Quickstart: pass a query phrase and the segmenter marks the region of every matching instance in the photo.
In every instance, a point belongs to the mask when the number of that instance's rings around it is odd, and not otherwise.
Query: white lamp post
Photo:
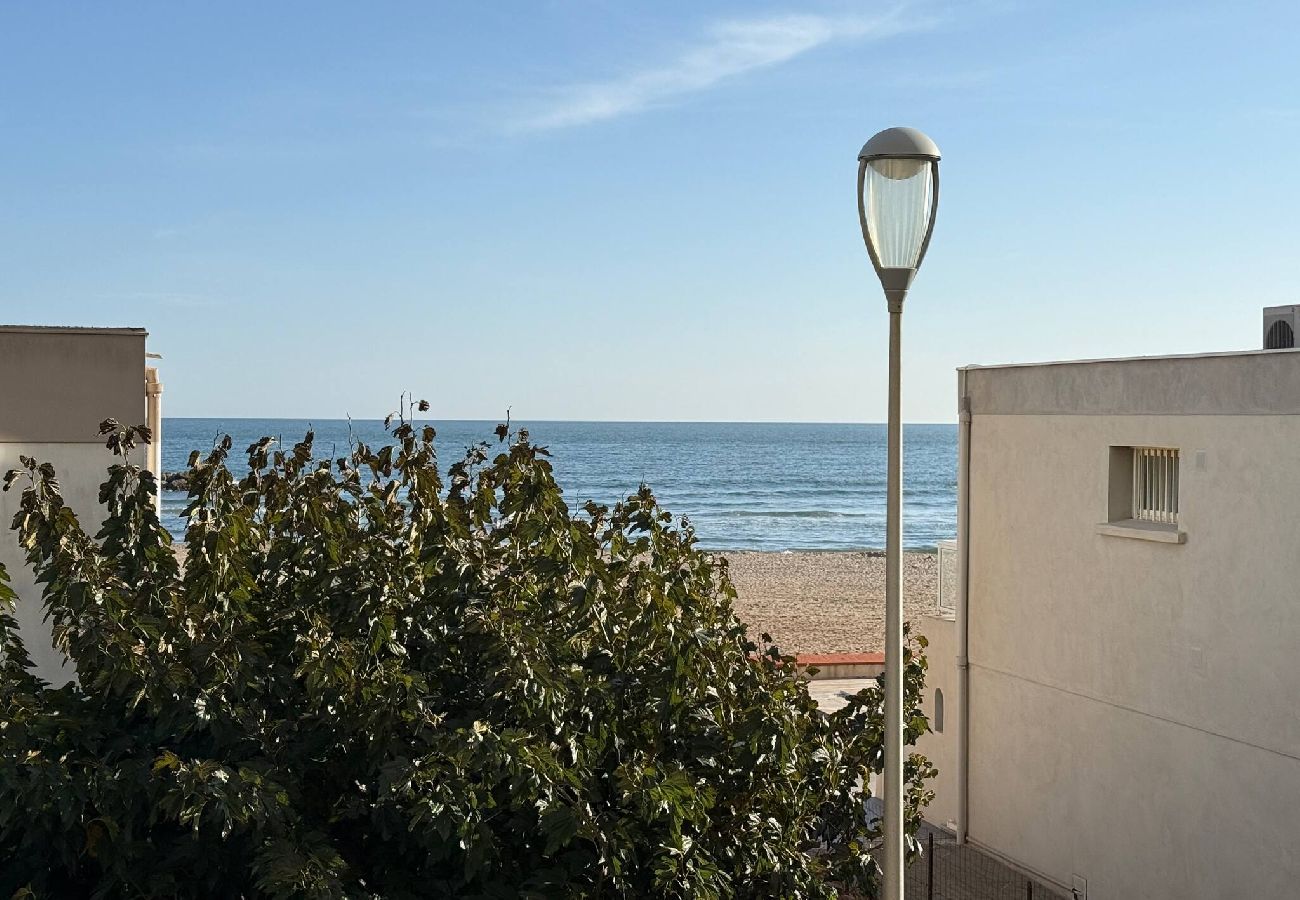
[[[939,149],[931,139],[916,129],[896,127],[879,132],[866,143],[859,154],[858,197],[862,233],[873,264],[884,289],[890,315],[886,569],[884,808],[883,900],[903,900],[903,668],[901,570],[902,532],[902,455],[900,397],[901,321],[904,299],[928,248],[937,210]]]

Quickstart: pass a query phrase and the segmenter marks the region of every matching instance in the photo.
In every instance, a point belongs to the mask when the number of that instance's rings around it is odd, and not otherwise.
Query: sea
[[[510,423],[529,430],[532,440],[549,448],[556,477],[573,509],[590,500],[610,504],[648,484],[666,510],[687,517],[696,529],[701,547],[723,550],[858,550],[883,548],[885,541],[886,485],[886,427],[882,424],[680,423],[538,421]],[[381,447],[386,437],[382,422],[337,420],[166,418],[163,429],[163,467],[166,472],[184,471],[191,451],[207,452],[226,433],[235,445],[229,462],[238,475],[247,470],[239,451],[266,435],[291,446],[312,427],[323,459],[343,453],[350,438]],[[956,534],[957,425],[915,424],[904,426],[904,546],[927,550]],[[435,426],[440,465],[444,468],[462,457],[468,447],[485,439],[495,444],[493,421],[420,421]],[[164,523],[178,539],[183,536],[185,493],[164,492]]]

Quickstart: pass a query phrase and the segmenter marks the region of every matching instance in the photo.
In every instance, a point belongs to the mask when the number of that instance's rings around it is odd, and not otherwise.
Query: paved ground
[[[1031,878],[969,844],[958,844],[953,833],[926,823],[917,836],[923,848],[922,856],[908,867],[905,878],[905,893],[907,900],[1032,900],[1059,900],[1070,896]],[[870,683],[871,679],[821,679],[809,682],[809,691],[824,711],[830,712],[845,706],[846,698]],[[879,800],[873,797],[867,804],[879,811]]]
[[[833,712],[843,707],[848,697],[872,683],[873,679],[867,678],[813,680],[808,683],[809,694],[817,701],[820,708],[826,712]]]
[[[905,897],[909,900],[1034,900],[1069,900],[1070,895],[1028,876],[969,844],[958,844],[954,834],[925,822],[917,836],[923,851],[921,856],[908,867],[905,874]]]

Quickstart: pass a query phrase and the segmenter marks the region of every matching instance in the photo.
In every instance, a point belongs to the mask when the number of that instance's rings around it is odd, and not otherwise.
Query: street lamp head
[[[932,233],[937,208],[939,148],[927,135],[913,128],[895,127],[877,133],[864,145],[859,155],[858,194],[860,219],[864,240],[892,310],[901,310],[902,302],[923,259]]]
[[[864,145],[858,159],[868,161],[879,159],[910,159],[939,161],[941,155],[939,149],[932,139],[917,129],[906,127],[891,127],[876,134]]]

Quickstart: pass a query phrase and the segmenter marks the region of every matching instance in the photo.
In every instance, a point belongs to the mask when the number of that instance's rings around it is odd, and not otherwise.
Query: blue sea
[[[689,518],[696,528],[702,546],[713,549],[802,550],[879,549],[885,545],[886,429],[881,424],[664,423],[543,421],[511,424],[528,428],[534,441],[550,448],[556,476],[573,508],[589,500],[610,504],[648,483],[666,509]],[[929,548],[956,533],[956,425],[907,425],[904,430],[904,544],[910,548]],[[166,472],[184,471],[191,450],[208,451],[222,434],[231,434],[236,452],[268,434],[291,446],[312,426],[320,454],[337,456],[346,448],[349,434],[374,446],[385,440],[382,422],[334,420],[168,418],[163,427],[163,467]],[[472,443],[495,440],[491,421],[434,421],[442,467],[456,461]],[[183,532],[184,494],[164,493],[164,523],[178,538]],[[231,455],[232,466],[239,471],[240,453]]]

